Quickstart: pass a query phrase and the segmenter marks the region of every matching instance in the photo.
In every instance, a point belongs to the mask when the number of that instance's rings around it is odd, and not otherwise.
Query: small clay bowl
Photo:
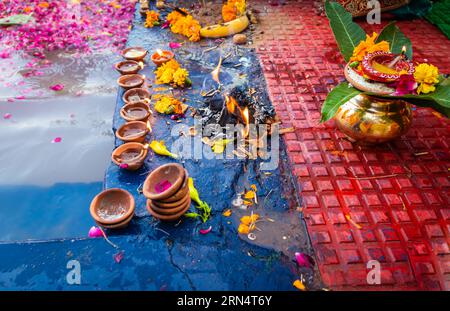
[[[130,60],[124,60],[126,61],[122,61],[115,64],[115,68],[120,74],[124,75],[133,74],[137,74],[142,68],[140,64],[136,61]]]
[[[163,52],[162,50],[162,55],[156,52],[151,56],[151,59],[156,66],[158,66],[158,67],[174,58],[174,53],[171,51],[164,50]]]
[[[161,200],[157,200],[157,202],[166,203],[171,203],[179,201],[184,198],[189,191],[188,182],[188,175],[186,169],[185,171],[185,178],[179,190],[173,195],[166,199]]]
[[[132,121],[146,121],[150,115],[149,107],[146,103],[140,102],[136,102],[138,103],[133,103],[127,104],[121,108],[120,113],[121,117],[127,121],[129,122]]]
[[[140,143],[134,142],[130,142],[121,145],[115,149],[112,153],[111,158],[114,163],[119,166],[123,164],[128,164],[122,168],[132,171],[138,170],[142,166],[147,155],[149,151]],[[126,159],[121,161],[119,160],[121,156],[125,156],[128,152],[129,156],[127,157],[132,160],[130,161]]]
[[[186,205],[190,205],[191,200],[189,198],[181,204],[172,208],[162,208],[155,205],[153,201],[149,200],[148,205],[149,203],[150,207],[155,213],[163,215],[172,215],[177,214],[181,211],[186,209]]]
[[[149,130],[146,123],[141,121],[132,121],[122,125],[115,133],[117,138],[125,142],[137,142],[141,143],[145,140],[147,133],[148,135]]]
[[[123,96],[123,100],[126,104],[140,102],[145,102],[150,100],[151,96],[150,92],[147,89],[143,88],[133,88],[126,91]],[[139,100],[133,101],[132,100],[133,96],[139,97]]]
[[[179,200],[171,203],[158,201],[156,200],[152,200],[152,205],[158,207],[158,208],[162,208],[171,209],[179,206],[185,204],[187,200],[190,196],[191,195],[187,194]]]
[[[148,211],[153,217],[158,219],[162,221],[175,221],[182,217],[189,209],[191,201],[190,202],[190,198],[189,198],[187,206],[182,210],[176,214],[168,215],[160,214],[154,211],[151,206],[149,201],[147,201],[147,205],[146,206]]]
[[[97,223],[100,223],[106,225],[113,225],[118,224],[129,218],[134,214],[135,206],[135,201],[132,195],[128,191],[117,188],[113,188],[102,191],[91,201],[90,210],[91,215]],[[121,215],[117,216],[119,211]],[[112,215],[117,215],[113,217]]]
[[[128,225],[131,221],[134,215],[132,214],[130,217],[121,222],[117,224],[109,225],[101,223],[96,221],[96,224],[102,227],[109,229],[121,229],[127,227]]]
[[[123,57],[128,60],[141,61],[145,58],[148,52],[148,51],[141,47],[131,47],[124,49],[122,52],[122,57]]]
[[[184,180],[185,176],[185,169],[179,164],[174,163],[170,163],[161,166],[152,171],[147,177],[144,183],[143,188],[143,192],[144,196],[148,199],[155,200],[163,200],[168,198],[172,196],[179,191]],[[156,185],[166,179],[171,185],[167,190],[161,193],[157,193],[155,190]]]
[[[117,82],[119,86],[127,90],[134,88],[141,88],[145,81],[145,77],[139,74],[130,74],[128,75],[123,75],[117,79]]]

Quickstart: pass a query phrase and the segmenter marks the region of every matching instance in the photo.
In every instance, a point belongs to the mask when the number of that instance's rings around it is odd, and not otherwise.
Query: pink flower
[[[54,91],[60,91],[64,89],[64,85],[60,84],[55,84],[57,85],[50,86],[50,89]]]
[[[3,51],[1,51],[0,54],[0,58],[5,59],[10,57],[10,53],[5,50]]]
[[[415,94],[415,90],[417,87],[417,83],[415,80],[413,75],[404,74],[400,76],[399,80],[391,84],[391,86],[396,88],[396,90],[393,95],[402,96],[402,95],[411,94]]]
[[[122,163],[118,166],[122,169],[126,169],[130,166],[126,163]]]
[[[120,251],[113,256],[114,260],[116,263],[120,263],[122,260],[124,256],[124,251]]]
[[[155,191],[158,193],[162,193],[171,187],[173,185],[167,180],[163,180],[155,185]]]
[[[91,238],[95,238],[104,236],[103,235],[103,233],[101,229],[95,226],[92,226],[89,231],[88,236]]]
[[[3,117],[3,118],[7,120],[10,119],[11,119],[12,115],[11,113],[5,113]]]
[[[175,42],[171,42],[170,41],[169,46],[171,49],[176,49],[181,47],[182,45],[181,43]]]
[[[53,143],[59,143],[63,140],[62,139],[61,137],[57,137],[55,138],[50,142]]]

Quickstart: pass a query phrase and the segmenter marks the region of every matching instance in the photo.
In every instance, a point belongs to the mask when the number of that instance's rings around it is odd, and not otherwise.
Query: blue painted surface
[[[290,213],[289,207],[296,203],[295,192],[289,185],[289,168],[285,166],[284,171],[276,170],[270,175],[259,174],[260,160],[185,160],[181,162],[194,180],[203,200],[207,201],[213,209],[212,218],[205,224],[188,219],[178,223],[161,223],[150,217],[145,209],[145,198],[136,191],[145,178],[147,172],[161,165],[175,160],[150,154],[142,170],[135,172],[123,171],[112,163],[105,174],[105,188],[120,187],[128,190],[135,196],[137,205],[136,215],[127,229],[107,233],[112,242],[118,245],[119,249],[115,249],[102,238],[96,239],[50,241],[41,243],[7,244],[0,245],[0,289],[33,289],[46,290],[50,289],[127,290],[139,289],[152,290],[293,290],[292,282],[299,277],[300,272],[292,260],[292,256],[286,256],[267,247],[252,245],[238,236],[237,229],[239,218],[235,217],[226,218],[221,215],[235,196],[238,185],[253,183],[257,185],[259,198],[264,198],[264,203],[256,211],[263,216],[269,212]],[[206,58],[199,54],[202,49],[188,43],[176,53],[181,64],[189,69],[195,87],[182,95],[189,98],[188,104],[197,108],[199,96],[199,86],[212,69],[211,64],[197,60]],[[157,48],[167,48],[167,43],[174,40],[170,32],[143,28],[140,16],[136,14],[134,26],[129,38],[128,46],[142,45],[151,51]],[[260,79],[261,69],[255,54],[247,50],[243,52],[244,61],[252,65],[246,69],[248,83],[262,93],[262,100],[268,101],[264,79]],[[152,138],[165,140],[169,148],[175,139],[170,136],[170,128],[176,123],[165,116],[157,115],[152,121],[154,131]],[[68,285],[66,281],[67,262],[73,259],[79,261],[81,266],[81,285]],[[303,251],[312,254],[304,228],[299,225],[299,231],[291,234],[298,237],[299,244],[285,252]],[[118,128],[123,122],[118,116],[118,112],[123,103],[119,91],[113,130]],[[225,65],[224,71],[232,77],[240,72]],[[207,235],[200,235],[198,230],[212,225],[213,230]],[[123,259],[118,263],[113,257],[119,253],[123,253]],[[208,57],[218,59],[218,52],[212,52]],[[183,123],[192,124],[192,118],[187,118]],[[152,73],[146,68],[146,75],[152,78]],[[285,158],[283,144],[281,157]]]

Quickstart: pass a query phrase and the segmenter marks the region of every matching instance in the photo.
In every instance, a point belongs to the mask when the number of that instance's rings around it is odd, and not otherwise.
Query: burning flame
[[[244,123],[245,127],[242,132],[241,131],[243,137],[246,138],[249,134],[249,111],[247,107],[246,107],[242,110],[236,100],[236,99],[231,96],[227,95],[225,97],[226,107],[228,111],[229,112],[234,115],[236,115],[242,119]],[[235,113],[236,109],[238,112],[238,114]]]
[[[144,68],[144,64],[141,60],[139,63],[139,66],[142,70]]]
[[[161,57],[164,56],[163,51],[160,49],[156,49],[156,53]]]
[[[213,80],[216,81],[220,86],[220,77],[219,79],[220,70],[222,62],[222,56],[220,56],[219,62],[217,66],[211,73]]]
[[[152,129],[149,119],[147,122],[147,127],[150,133],[152,133]]]

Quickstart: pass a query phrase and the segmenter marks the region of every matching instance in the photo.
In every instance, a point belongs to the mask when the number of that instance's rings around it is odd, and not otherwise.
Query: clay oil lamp
[[[121,168],[132,171],[138,170],[143,164],[146,157],[148,153],[148,144],[144,145],[140,143],[133,142],[129,142],[121,145],[114,150],[111,156],[113,162]]]
[[[149,133],[151,129],[150,124],[140,121],[132,121],[122,125],[116,132],[115,134],[117,138],[125,142],[138,142],[142,143],[145,139],[147,134]]]
[[[145,77],[143,75],[137,74],[132,74],[128,75],[123,75],[119,77],[117,81],[118,85],[127,90],[130,89],[135,88],[139,88],[143,85],[145,81]]]
[[[103,191],[96,196],[92,201],[90,207],[90,212],[96,223],[100,226],[110,229],[117,229],[126,227],[133,217],[135,209],[135,201],[132,195],[128,191],[116,188],[112,188]]]
[[[143,69],[143,65],[142,62],[139,62],[131,60],[124,60],[126,61],[122,61],[115,64],[115,68],[119,73],[123,75],[136,74],[142,69]]]
[[[131,103],[127,104],[121,108],[120,113],[121,117],[127,121],[127,122],[134,121],[145,121],[147,120],[151,113],[147,104],[143,102],[138,102],[134,103]]]
[[[156,66],[160,66],[165,63],[169,61],[174,58],[174,53],[170,51],[157,49],[155,53],[151,56],[151,60],[155,63]]]
[[[143,193],[146,198],[153,200],[161,200],[166,199],[172,196],[178,192],[184,183],[186,172],[184,168],[179,164],[173,163],[169,163],[161,166],[152,171],[147,177],[144,183],[143,188]]]
[[[126,49],[122,51],[122,55],[125,59],[129,60],[133,60],[139,62],[139,61],[143,61],[146,56],[148,52],[148,51],[141,47],[129,47],[131,48],[126,48]]]
[[[361,64],[363,73],[367,76],[372,80],[384,83],[388,83],[396,81],[399,79],[401,74],[414,74],[414,66],[412,61],[408,60],[403,52],[398,56],[392,53],[380,51],[375,51],[377,52],[367,54],[364,58]]]
[[[127,104],[140,102],[149,103],[150,101],[151,95],[149,91],[147,89],[143,88],[134,88],[126,91],[123,96],[123,101]]]
[[[147,200],[147,204],[146,206],[147,210],[153,217],[158,219],[162,221],[175,221],[181,218],[189,209],[191,201],[190,197],[188,197],[186,203],[175,208],[171,209],[160,209],[152,205],[152,201],[151,200]]]

